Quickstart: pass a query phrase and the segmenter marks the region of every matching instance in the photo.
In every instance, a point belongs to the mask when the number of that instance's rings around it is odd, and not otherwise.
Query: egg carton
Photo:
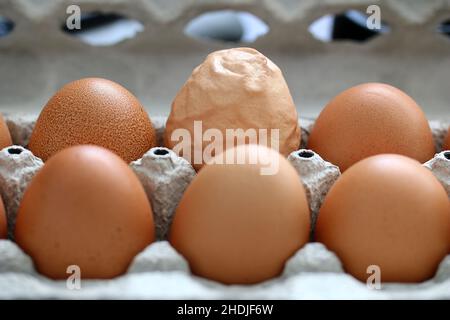
[[[320,243],[310,242],[288,260],[280,277],[254,285],[225,285],[192,275],[188,263],[166,240],[170,224],[177,205],[184,191],[196,173],[189,163],[167,148],[157,147],[150,150],[139,160],[132,162],[130,166],[138,176],[152,204],[155,219],[157,240],[136,256],[125,275],[109,280],[82,280],[80,290],[71,290],[64,280],[55,281],[38,274],[33,265],[32,259],[15,244],[11,231],[8,240],[0,240],[0,299],[230,299],[441,299],[450,299],[450,254],[442,261],[433,279],[419,284],[382,284],[381,289],[373,289],[345,273],[339,258]],[[15,216],[23,193],[32,177],[44,164],[25,147],[36,120],[36,116],[8,115],[6,120],[15,144],[0,151],[0,189],[7,213],[9,230],[14,230]],[[338,167],[324,160],[311,150],[301,149],[290,154],[288,159],[302,178],[309,202],[312,220],[312,234],[320,205],[331,186],[341,174]],[[450,198],[450,153],[442,151],[425,164],[443,184]],[[437,151],[441,151],[443,141],[448,129],[448,123],[432,121],[431,125]],[[315,121],[307,119],[300,119],[302,126],[302,148],[305,148],[309,133]],[[152,117],[157,132],[159,144],[161,146],[166,117]]]

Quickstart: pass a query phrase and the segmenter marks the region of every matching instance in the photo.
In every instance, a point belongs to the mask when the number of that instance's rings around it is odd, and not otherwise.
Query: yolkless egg
[[[1,113],[0,116],[0,150],[4,148],[12,145],[12,142],[10,133],[6,123]]]
[[[206,149],[212,138],[207,138],[207,132],[214,131],[220,133],[224,145],[222,150],[241,144],[265,144],[271,146],[285,156],[298,149],[301,141],[301,135],[296,108],[288,87],[281,70],[272,61],[256,50],[251,48],[233,48],[214,52],[208,55],[204,62],[197,67],[175,97],[166,125],[165,134],[165,145],[184,157],[198,170],[208,161],[196,160],[193,155]],[[190,150],[185,152],[177,150],[181,142],[187,144]],[[275,140],[278,145],[274,146],[262,141],[263,138],[269,141]],[[180,138],[179,134],[181,129],[186,133],[183,137],[186,141]],[[227,136],[227,132],[235,131],[236,135],[231,137]],[[226,145],[227,140],[233,145]],[[266,134],[258,134],[265,130]],[[241,134],[236,130],[242,130]]]
[[[5,209],[2,200],[0,196],[0,239],[6,239],[7,237],[7,223]]]
[[[50,158],[32,180],[25,193],[18,211],[15,232],[16,243],[33,259],[38,272],[53,279],[64,279],[68,277],[67,268],[73,265],[80,267],[82,279],[102,279],[115,277],[124,273],[135,256],[154,240],[154,225],[151,206],[140,182],[133,172],[123,160],[113,153],[101,147],[84,145],[67,148]]]
[[[424,163],[434,156],[435,148],[431,131],[429,124],[423,112],[413,99],[400,90],[387,84],[375,83],[367,83],[356,86],[344,91],[331,100],[318,117],[311,132],[308,143],[308,148],[314,150],[326,160],[338,166],[342,172],[358,161],[373,155],[388,153],[404,155]]]
[[[377,266],[381,272],[381,282],[420,282],[431,278],[435,273],[439,264],[450,251],[450,203],[445,190],[432,173],[415,160],[399,155],[377,155],[363,160],[351,167],[337,180],[328,193],[320,210],[315,232],[316,240],[322,243],[329,249],[335,252],[341,260],[346,271],[360,280],[365,282],[371,274],[367,271],[370,266]]]
[[[136,97],[120,85],[109,80],[98,78],[86,78],[69,83],[61,88],[47,103],[40,115],[30,138],[29,147],[33,154],[46,161],[50,156],[63,149],[74,145],[89,144],[101,146],[114,152],[128,163],[141,157],[147,151],[156,145],[156,137],[154,128],[147,114]]]
[[[194,274],[213,280],[228,284],[251,284],[277,277],[282,271],[287,259],[309,241],[310,215],[305,190],[297,173],[287,160],[276,151],[263,146],[251,145],[242,145],[238,147],[229,149],[215,158],[214,163],[205,165],[188,187],[176,211],[170,232],[170,241],[174,248],[187,259]],[[239,154],[245,155],[245,160],[241,164],[226,162],[218,165],[216,160]],[[263,171],[269,167],[275,170]]]

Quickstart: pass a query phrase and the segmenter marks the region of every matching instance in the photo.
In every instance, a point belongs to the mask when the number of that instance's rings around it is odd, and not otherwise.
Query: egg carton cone
[[[380,289],[375,289],[345,273],[339,258],[321,243],[311,242],[299,250],[286,262],[283,272],[276,278],[254,285],[225,285],[193,275],[185,258],[176,251],[167,240],[168,231],[177,205],[190,181],[195,178],[195,171],[185,159],[177,156],[173,151],[163,147],[152,148],[139,160],[132,162],[130,166],[139,178],[152,204],[158,242],[154,242],[135,257],[124,275],[110,280],[81,280],[81,287],[76,289],[64,280],[55,281],[41,275],[35,270],[32,259],[14,243],[13,232],[17,210],[27,185],[37,171],[43,166],[43,162],[26,149],[27,142],[36,120],[36,116],[14,114],[5,117],[15,144],[0,151],[0,188],[7,213],[8,226],[10,231],[8,240],[0,240],[0,299],[195,299],[450,299],[450,255],[444,258],[433,278],[422,283],[414,284],[383,283]],[[324,160],[315,152],[304,148],[314,119],[298,119],[302,125],[302,149],[291,153],[287,158],[300,175],[305,188],[310,208],[312,221],[312,235],[319,209],[329,189],[340,175],[338,167]],[[436,144],[436,156],[423,165],[432,171],[443,185],[450,197],[450,152],[441,149],[443,139],[447,133],[448,123],[434,121],[431,125]],[[158,134],[158,141],[162,141],[166,117],[151,117]]]

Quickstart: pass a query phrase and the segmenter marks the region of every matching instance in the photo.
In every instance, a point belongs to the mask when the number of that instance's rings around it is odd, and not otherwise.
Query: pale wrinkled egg
[[[261,144],[271,146],[285,156],[299,148],[301,137],[297,112],[287,84],[280,69],[269,59],[255,49],[249,48],[233,48],[210,53],[203,63],[196,68],[178,93],[173,102],[170,114],[167,120],[165,132],[165,145],[184,157],[198,170],[206,163],[206,159],[195,159],[194,154],[205,152],[212,139],[218,140],[217,136],[208,138],[208,133],[212,130],[221,134],[221,150],[241,144]],[[177,149],[183,143],[188,143],[188,148]],[[180,139],[181,129],[183,134]],[[227,145],[227,140],[232,143]]]

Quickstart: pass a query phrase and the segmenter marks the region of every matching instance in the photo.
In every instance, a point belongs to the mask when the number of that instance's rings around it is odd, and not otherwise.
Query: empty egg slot
[[[441,23],[438,27],[438,32],[450,38],[450,19],[447,20]]]
[[[6,17],[0,16],[0,38],[6,36],[12,32],[15,26],[14,22]]]
[[[229,10],[219,10],[206,12],[192,19],[184,29],[184,33],[188,36],[195,39],[207,41],[245,43],[250,43],[255,42],[258,38],[267,34],[271,28],[261,19],[250,12]]]
[[[309,27],[309,31],[313,36],[316,39],[323,42],[342,41],[365,42],[371,40],[379,35],[388,33],[390,29],[388,25],[382,22],[379,29],[369,28],[368,23],[370,18],[367,14],[357,10],[348,10],[337,14],[330,14],[322,16],[313,22]]]
[[[69,28],[66,23],[61,26],[62,31],[69,35],[77,38],[84,43],[94,46],[113,46],[127,39],[131,39],[144,30],[144,26],[140,21],[128,18],[123,15],[115,13],[105,13],[94,11],[95,12],[86,13],[81,15],[81,25],[79,29],[75,28]]]

